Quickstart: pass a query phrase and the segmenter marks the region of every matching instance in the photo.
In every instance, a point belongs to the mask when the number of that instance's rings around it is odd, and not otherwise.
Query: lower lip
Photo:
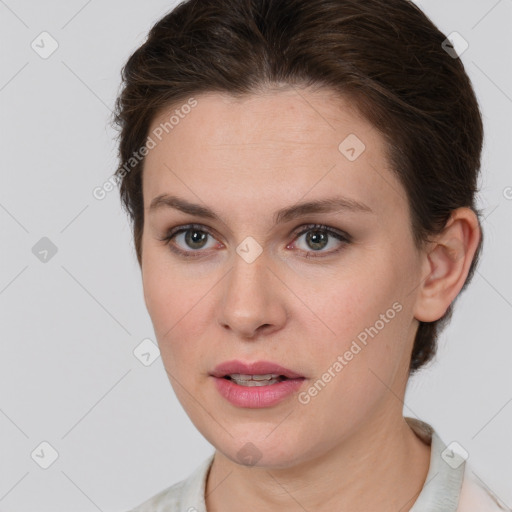
[[[239,407],[252,408],[260,408],[269,407],[277,404],[298,390],[304,382],[305,378],[289,379],[277,383],[264,386],[243,386],[225,378],[213,377],[217,388],[220,394],[232,404]]]

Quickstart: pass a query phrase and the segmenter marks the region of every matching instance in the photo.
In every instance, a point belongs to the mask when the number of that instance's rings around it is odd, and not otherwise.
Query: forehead
[[[224,93],[210,92],[194,96],[195,107],[188,107],[190,99],[182,101],[164,109],[152,120],[150,132],[163,131],[162,136],[170,142],[185,139],[189,148],[212,149],[242,149],[255,152],[278,145],[283,148],[286,144],[293,145],[294,149],[307,151],[312,143],[317,147],[332,146],[333,142],[340,142],[350,133],[357,133],[371,144],[381,146],[382,142],[374,128],[359,113],[351,100],[340,96],[329,90],[309,90],[289,87],[277,90],[271,89],[263,92],[237,97]],[[165,137],[173,133],[174,137]]]
[[[256,194],[270,199],[296,201],[307,193],[310,199],[333,192],[333,187],[356,200],[364,198],[365,202],[383,209],[388,199],[395,203],[404,199],[403,190],[390,170],[385,143],[381,134],[359,114],[350,99],[339,96],[330,91],[289,88],[277,91],[273,90],[237,98],[225,93],[207,93],[194,96],[195,104],[185,100],[161,111],[152,121],[149,132],[156,144],[146,157],[144,168],[144,201],[146,209],[152,198],[161,193],[181,190],[192,200],[191,192],[200,197],[212,197],[213,191],[217,191],[217,197],[244,205],[248,199]],[[187,103],[195,106],[184,108]]]

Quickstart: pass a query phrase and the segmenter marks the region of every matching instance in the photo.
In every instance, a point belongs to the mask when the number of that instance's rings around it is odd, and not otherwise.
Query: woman
[[[463,446],[445,445],[429,424],[403,415],[403,400],[409,376],[433,358],[438,334],[449,319],[455,299],[471,279],[480,254],[482,235],[475,198],[483,133],[481,117],[473,89],[453,46],[421,11],[407,0],[190,0],[182,3],[153,27],[146,42],[131,56],[123,71],[123,89],[117,101],[117,121],[121,129],[119,178],[122,200],[133,221],[135,247],[142,274],[145,299],[169,379],[188,416],[216,450],[193,474],[137,507],[134,511],[206,511],[259,510],[429,511],[458,512],[502,510],[488,491],[471,479]]]

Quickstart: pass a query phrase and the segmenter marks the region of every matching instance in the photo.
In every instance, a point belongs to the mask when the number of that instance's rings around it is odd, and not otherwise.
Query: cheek
[[[317,418],[319,422],[330,423],[332,414],[342,418],[351,418],[356,425],[371,408],[384,399],[407,358],[408,343],[405,336],[408,324],[407,313],[391,273],[385,281],[382,277],[377,281],[372,272],[367,275],[355,275],[350,279],[332,282],[328,292],[316,294],[313,310],[321,312],[320,317],[330,330],[322,329],[327,335],[316,344],[314,353],[315,378],[306,392],[310,394],[312,407],[305,407],[304,412]],[[304,339],[310,343],[316,338],[311,325]]]
[[[170,286],[169,275],[161,272],[153,265],[149,263],[143,274],[143,286],[146,305],[156,331],[159,334],[165,323],[170,321],[171,312],[175,311],[173,301],[175,294]]]
[[[385,363],[393,366],[405,349],[406,341],[404,336],[409,324],[406,300],[410,301],[412,295],[407,296],[406,271],[398,269],[405,269],[406,262],[398,261],[391,254],[387,257],[382,253],[379,259],[364,259],[356,266],[350,266],[350,273],[342,271],[331,275],[328,279],[322,279],[323,286],[304,286],[299,293],[308,298],[307,303],[320,321],[304,327],[309,330],[321,328],[323,341],[317,346],[322,348],[324,364],[334,361],[338,355],[347,354],[350,366],[376,367]],[[312,332],[307,338],[315,339]]]
[[[164,323],[170,323],[179,315],[179,311],[183,306],[183,301],[179,300],[187,289],[182,268],[172,265],[172,260],[168,249],[163,248],[160,244],[146,236],[144,231],[143,242],[142,275],[142,281],[147,308],[156,329]]]
[[[174,361],[184,362],[183,367],[193,363],[197,356],[194,352],[196,348],[191,340],[201,338],[202,322],[206,321],[205,300],[201,300],[211,286],[192,278],[184,267],[171,265],[168,257],[160,251],[147,250],[143,260],[143,274],[142,281],[146,306],[151,319],[164,364],[168,370],[178,370],[179,366],[174,365]]]
[[[171,337],[174,331],[173,327],[183,315],[184,301],[182,292],[184,285],[182,277],[169,266],[169,262],[164,260],[158,252],[148,245],[144,248],[142,270],[142,281],[146,306],[152,322],[159,344]]]

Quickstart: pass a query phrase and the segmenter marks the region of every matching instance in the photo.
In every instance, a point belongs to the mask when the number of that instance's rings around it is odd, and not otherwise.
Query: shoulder
[[[165,489],[139,505],[135,508],[128,512],[205,512],[206,508],[204,498],[206,481],[209,470],[213,461],[214,454],[212,454],[201,463],[192,474],[185,479],[178,482]]]
[[[512,509],[508,508],[481,480],[476,477],[470,466],[466,467],[460,493],[459,503],[456,512],[512,512]]]
[[[452,512],[512,512],[486,484],[478,477],[470,463],[459,454],[457,458],[453,458],[457,453],[451,446],[444,443],[431,425],[418,419],[406,417],[407,423],[424,442],[431,445],[431,456],[429,469],[424,486],[410,512],[421,512],[433,510],[448,510]]]
[[[186,480],[183,480],[165,489],[152,497],[135,508],[128,512],[179,512],[180,499]]]

